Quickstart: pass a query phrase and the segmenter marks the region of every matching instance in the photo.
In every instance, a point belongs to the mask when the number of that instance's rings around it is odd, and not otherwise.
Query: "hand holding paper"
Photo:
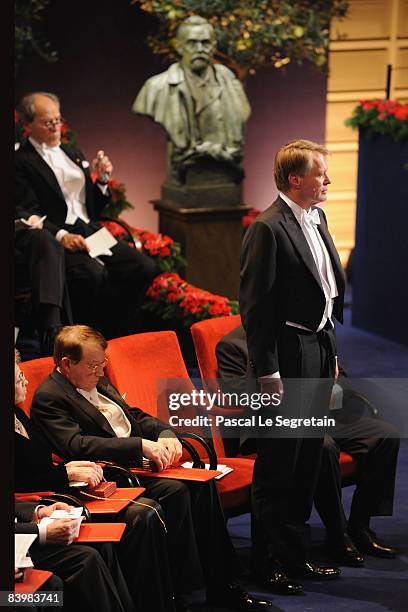
[[[107,255],[111,254],[109,249],[117,244],[117,240],[113,236],[105,227],[104,227],[99,230],[90,236],[86,238],[86,242],[89,248],[89,254],[92,258],[96,258],[100,255]]]

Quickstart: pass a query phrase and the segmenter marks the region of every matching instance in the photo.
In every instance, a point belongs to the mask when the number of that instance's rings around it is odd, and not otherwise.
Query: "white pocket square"
[[[82,162],[81,163],[83,168],[88,168],[90,164],[89,163],[87,160],[82,160]]]

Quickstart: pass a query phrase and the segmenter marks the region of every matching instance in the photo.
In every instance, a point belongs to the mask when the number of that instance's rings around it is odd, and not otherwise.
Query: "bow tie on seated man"
[[[146,290],[159,271],[151,258],[120,241],[96,258],[89,255],[90,250],[86,239],[100,229],[98,222],[111,199],[108,181],[113,170],[112,160],[100,149],[93,161],[93,169],[97,177],[96,182],[92,181],[90,164],[79,149],[61,143],[61,130],[63,121],[58,97],[49,92],[34,92],[24,96],[18,107],[29,139],[15,152],[16,176],[15,202],[17,219],[30,219],[34,214],[43,219],[43,231],[59,255],[58,265],[51,275],[41,269],[33,291],[35,295],[38,286],[44,295],[40,295],[40,303],[61,308],[62,292],[68,292],[72,309],[72,317],[60,322],[88,323],[99,327],[110,337],[132,333],[141,327],[138,318]],[[26,247],[28,256],[32,258],[31,247]],[[126,300],[118,300],[118,295],[126,295]],[[58,293],[52,290],[56,285]]]

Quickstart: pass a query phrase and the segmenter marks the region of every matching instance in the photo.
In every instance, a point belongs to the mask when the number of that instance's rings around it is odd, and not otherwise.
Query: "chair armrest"
[[[197,451],[192,444],[191,444],[186,440],[182,438],[180,438],[180,442],[183,448],[187,450],[189,453],[193,461],[193,466],[191,467],[196,468],[205,469],[205,465],[201,460]]]
[[[368,398],[356,391],[352,389],[349,389],[349,394],[354,397],[360,399],[364,404],[368,410],[371,416],[375,418],[380,418],[379,412],[377,408],[368,400]]]
[[[123,486],[124,488],[139,487],[141,486],[140,482],[137,476],[131,472],[126,468],[117,464],[110,462],[101,461],[100,463],[104,464],[104,475],[107,480],[111,479],[115,481],[118,486]]]
[[[187,433],[183,432],[177,434],[180,440],[183,439],[189,438],[196,441],[202,445],[208,456],[209,460],[210,469],[215,470],[217,469],[218,461],[217,455],[213,447],[203,438],[197,434],[193,433]]]
[[[113,223],[116,223],[125,230],[127,234],[129,239],[132,243],[135,249],[136,248],[137,250],[137,243],[135,238],[133,235],[129,225],[124,221],[116,218],[105,216],[99,217],[99,221],[105,221]]]
[[[56,502],[60,501],[66,503],[75,507],[83,507],[83,514],[87,522],[91,522],[92,518],[91,514],[88,508],[84,502],[76,497],[70,494],[52,493],[52,497],[42,497],[39,501],[45,505],[51,505]]]

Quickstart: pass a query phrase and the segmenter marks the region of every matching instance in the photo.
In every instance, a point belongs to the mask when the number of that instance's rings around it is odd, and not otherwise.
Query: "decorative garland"
[[[408,139],[408,104],[403,104],[395,100],[384,100],[376,99],[374,100],[361,100],[354,110],[351,117],[347,119],[344,124],[353,128],[366,128],[370,134],[389,134],[393,140],[399,141]]]
[[[159,315],[165,320],[180,320],[188,327],[195,322],[215,317],[234,315],[239,313],[238,302],[200,289],[183,280],[177,273],[165,273],[156,277],[147,292],[147,297],[151,300],[144,305],[146,309]]]
[[[178,271],[187,264],[186,260],[181,256],[181,245],[168,236],[158,233],[150,232],[140,228],[136,228],[128,225],[131,232],[137,243],[139,243],[139,250],[150,256],[156,263],[161,272],[165,272]],[[102,221],[101,224],[105,226],[116,239],[127,241],[128,237],[126,231],[120,226],[114,222],[108,221]],[[129,243],[131,247],[134,243]]]

